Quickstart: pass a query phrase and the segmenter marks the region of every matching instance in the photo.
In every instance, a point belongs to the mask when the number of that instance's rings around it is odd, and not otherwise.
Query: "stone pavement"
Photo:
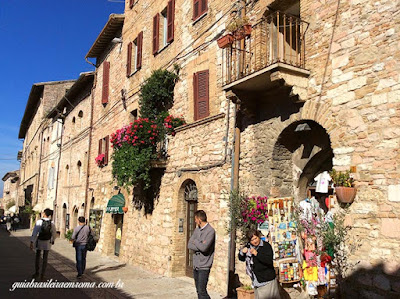
[[[119,279],[123,284],[123,288],[101,289],[75,289],[51,290],[57,294],[57,299],[62,298],[58,294],[70,294],[66,297],[85,298],[159,298],[184,299],[197,298],[193,280],[187,277],[173,278],[164,277],[134,266],[119,262],[117,258],[103,256],[97,252],[88,252],[86,271],[83,279],[77,281],[75,263],[75,251],[72,246],[67,240],[57,239],[49,254],[49,259],[46,278],[61,281],[110,282],[116,283]],[[43,295],[47,296],[47,289],[43,289],[40,296],[36,290],[31,297],[25,297],[22,290],[17,290],[9,293],[6,289],[11,286],[13,281],[30,281],[30,276],[34,271],[34,253],[28,249],[29,243],[30,230],[26,229],[13,232],[9,237],[5,231],[1,230],[0,254],[1,258],[0,269],[0,298],[36,298]],[[16,267],[14,272],[19,275],[4,276],[3,271],[10,267]],[[214,292],[209,291],[211,298],[215,299],[224,297]],[[10,297],[3,297],[6,290]],[[13,258],[9,260],[8,255]]]

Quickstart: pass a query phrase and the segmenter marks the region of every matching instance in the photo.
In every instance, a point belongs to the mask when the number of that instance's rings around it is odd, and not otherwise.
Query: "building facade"
[[[24,204],[19,202],[18,192],[19,184],[19,172],[17,169],[16,171],[12,171],[5,174],[2,179],[4,183],[3,188],[2,208],[6,211],[7,211],[7,206],[11,205],[11,206],[15,205],[16,207],[16,212],[18,212],[18,207],[23,205]]]

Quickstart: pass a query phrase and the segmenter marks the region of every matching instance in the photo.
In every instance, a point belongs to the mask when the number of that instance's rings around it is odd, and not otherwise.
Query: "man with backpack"
[[[93,251],[96,245],[96,243],[94,240],[93,234],[89,226],[85,225],[85,218],[81,216],[78,218],[79,226],[75,227],[71,238],[73,242],[73,246],[76,252],[76,266],[78,274],[76,278],[80,279],[84,273],[86,265],[86,255],[88,250]]]
[[[32,278],[38,279],[39,275],[40,263],[41,253],[43,250],[43,257],[42,270],[40,275],[40,279],[43,281],[47,265],[48,254],[52,244],[53,244],[56,237],[56,229],[54,223],[51,222],[51,218],[53,214],[53,211],[49,209],[45,209],[42,214],[42,218],[37,221],[33,230],[31,238],[30,249],[33,250],[35,244],[36,251],[35,268],[35,272]]]

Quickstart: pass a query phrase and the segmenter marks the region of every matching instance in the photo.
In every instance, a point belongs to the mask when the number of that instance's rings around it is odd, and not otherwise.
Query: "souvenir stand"
[[[296,230],[296,224],[293,215],[293,198],[270,198],[268,201],[269,240],[274,252],[274,265],[278,270],[279,283],[292,283],[299,282],[301,278],[301,273],[299,259],[299,253],[298,240]]]
[[[336,279],[334,271],[331,266],[332,256],[326,253],[330,251],[322,246],[322,238],[318,234],[318,230],[319,224],[323,221],[329,221],[333,218],[332,214],[329,210],[332,208],[333,196],[328,196],[325,202],[329,213],[320,208],[319,202],[314,197],[305,199],[295,206],[293,198],[289,197],[268,199],[268,222],[259,227],[262,232],[268,239],[273,249],[274,255],[274,265],[276,269],[279,282],[283,284],[291,284],[299,283],[305,288],[309,295],[322,295],[334,294],[336,286]],[[295,221],[300,221],[303,226],[307,229],[298,236],[298,223]]]

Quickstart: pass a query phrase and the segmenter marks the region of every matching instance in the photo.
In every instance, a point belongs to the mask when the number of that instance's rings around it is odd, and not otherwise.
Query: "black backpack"
[[[96,247],[96,242],[92,234],[91,235],[91,231],[90,229],[87,241],[86,248],[89,251],[94,251],[95,247]]]
[[[52,235],[51,228],[51,221],[49,220],[43,220],[42,218],[42,223],[40,231],[38,237],[39,240],[50,240]]]

